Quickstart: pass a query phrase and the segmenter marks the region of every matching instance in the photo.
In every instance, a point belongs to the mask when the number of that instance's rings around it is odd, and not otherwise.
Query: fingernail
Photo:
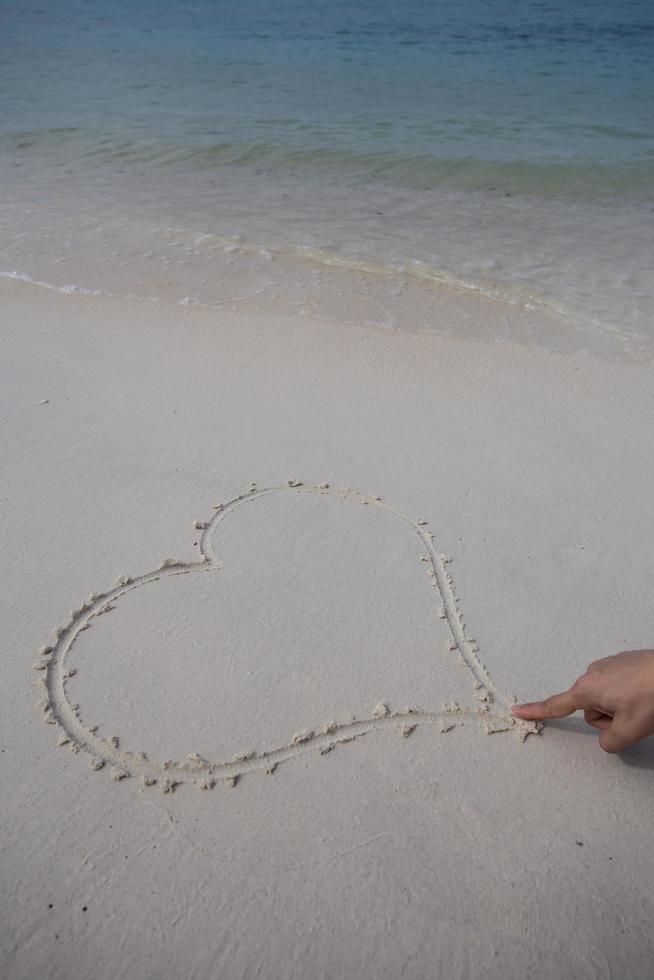
[[[521,710],[523,706],[523,705],[518,704],[514,704],[511,706],[511,710],[512,714],[515,714],[515,712]]]

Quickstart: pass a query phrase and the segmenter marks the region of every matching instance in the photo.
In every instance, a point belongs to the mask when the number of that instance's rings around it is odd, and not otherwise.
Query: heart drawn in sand
[[[497,690],[479,656],[478,643],[467,636],[448,566],[450,558],[438,552],[426,522],[413,520],[390,507],[379,498],[348,489],[336,489],[326,484],[306,485],[295,479],[284,485],[259,488],[255,485],[226,504],[216,505],[210,521],[196,521],[194,527],[201,532],[199,561],[165,560],[157,569],[136,577],[121,576],[114,587],[102,593],[92,593],[63,626],[55,630],[53,642],[41,648],[36,665],[46,697],[41,703],[45,723],[59,727],[58,744],[89,755],[91,770],[111,768],[112,777],[118,781],[131,776],[140,777],[145,786],[159,785],[165,793],[182,783],[191,783],[208,790],[218,783],[233,786],[241,776],[254,771],[273,772],[278,765],[312,749],[324,754],[338,745],[350,742],[362,735],[393,726],[407,736],[420,724],[437,724],[444,733],[457,722],[474,722],[488,734],[511,731],[523,740],[528,734],[539,731],[538,725],[514,719],[510,712],[511,699]],[[69,701],[66,682],[75,672],[67,666],[67,656],[79,635],[112,609],[124,595],[167,576],[220,573],[221,563],[214,552],[213,539],[222,522],[238,508],[262,496],[288,493],[329,495],[382,510],[404,524],[419,539],[424,567],[432,582],[436,616],[444,622],[449,632],[449,649],[467,671],[473,686],[473,696],[479,705],[474,711],[453,703],[436,710],[405,709],[394,712],[380,702],[369,717],[356,717],[340,724],[335,722],[294,735],[287,743],[267,751],[247,753],[229,761],[211,761],[195,753],[182,762],[154,762],[143,754],[122,750],[118,737],[103,738],[83,723],[80,706]]]

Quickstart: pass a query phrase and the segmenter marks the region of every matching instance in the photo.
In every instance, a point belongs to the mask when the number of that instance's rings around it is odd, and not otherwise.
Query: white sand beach
[[[649,364],[475,341],[438,332],[410,332],[98,296],[64,295],[27,282],[0,282],[3,343],[1,374],[3,571],[2,860],[0,973],[4,979],[363,978],[651,977],[654,957],[651,829],[654,749],[651,739],[618,756],[607,756],[579,717],[551,723],[538,735],[508,721],[509,702],[547,695],[568,686],[593,658],[653,644],[654,368]],[[470,322],[510,321],[518,336],[524,311],[442,289],[433,316],[451,332]]]

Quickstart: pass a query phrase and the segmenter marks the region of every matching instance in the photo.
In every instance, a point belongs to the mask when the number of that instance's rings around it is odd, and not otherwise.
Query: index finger
[[[512,712],[516,717],[526,720],[543,720],[563,717],[571,714],[584,706],[580,704],[578,696],[570,689],[564,692],[556,694],[542,701],[528,703],[512,706]]]

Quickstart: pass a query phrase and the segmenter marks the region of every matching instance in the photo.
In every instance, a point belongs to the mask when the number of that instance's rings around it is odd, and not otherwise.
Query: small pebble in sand
[[[128,777],[128,772],[122,769],[118,768],[113,768],[111,771],[111,776],[114,781],[120,781]]]
[[[95,757],[90,760],[90,768],[95,771],[97,771],[103,768],[105,764],[104,760],[100,758]]]
[[[287,481],[288,486],[292,488],[302,487],[302,481],[295,479],[291,479]]]
[[[161,789],[163,793],[173,793],[178,783],[177,781],[170,779],[165,779],[161,785]]]
[[[400,731],[403,737],[409,737],[415,730],[417,726],[415,725],[405,725],[401,727]]]
[[[441,719],[440,726],[440,733],[447,733],[455,727],[454,724],[444,719]]]
[[[149,787],[155,785],[157,781],[155,777],[143,775],[141,782],[144,786]]]
[[[381,718],[386,717],[389,713],[389,709],[387,705],[383,702],[379,702],[373,710],[373,717],[377,718]]]
[[[196,519],[193,523],[193,527],[196,529],[204,529],[208,526],[207,522],[202,520]]]
[[[224,781],[224,784],[229,788],[233,788],[237,784],[239,777],[238,775],[228,776]]]

